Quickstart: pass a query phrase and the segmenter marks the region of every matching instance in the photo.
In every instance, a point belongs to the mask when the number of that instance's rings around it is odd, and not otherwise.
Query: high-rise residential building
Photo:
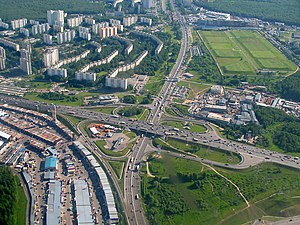
[[[0,46],[0,70],[4,70],[6,67],[6,63],[5,65],[6,59],[6,53],[4,48]]]
[[[92,32],[96,34],[99,34],[100,30],[99,32],[100,28],[102,28],[109,27],[109,23],[107,22],[101,22],[103,23],[99,23],[92,25]]]
[[[143,8],[148,9],[152,8],[153,6],[153,0],[143,0],[142,3]]]
[[[39,25],[39,21],[35,20],[29,20],[29,23],[32,25]]]
[[[152,19],[150,18],[144,17],[140,17],[140,22],[148,24],[150,27],[152,24]]]
[[[21,19],[13,20],[12,19],[11,24],[13,30],[20,28],[25,27],[27,23],[27,19],[25,18]]]
[[[57,64],[59,60],[59,53],[57,48],[49,48],[48,50],[47,48],[44,54],[44,64],[46,68],[51,67]]]
[[[54,31],[59,32],[64,32],[64,26],[58,25],[54,25],[53,27]]]
[[[86,80],[95,82],[96,80],[96,73],[84,72],[77,71],[76,73],[75,71],[75,79],[78,80]]]
[[[47,18],[49,25],[53,26],[56,25],[60,26],[64,26],[64,11],[62,10],[48,10],[47,13]]]
[[[95,19],[91,18],[85,18],[85,23],[89,24],[90,25],[94,25],[96,23]]]
[[[136,16],[125,16],[127,17],[123,17],[123,24],[125,27],[130,26],[136,23],[138,19],[138,17]]]
[[[75,30],[67,30],[69,31],[62,32],[57,34],[57,43],[60,44],[72,41],[75,37],[76,33],[75,34]]]
[[[90,29],[85,27],[79,26],[79,37],[87,40],[91,40],[91,38]]]
[[[83,17],[81,16],[76,17],[67,19],[67,25],[70,27],[78,27],[83,21]]]
[[[106,27],[104,28],[100,28],[99,32],[100,36],[100,38],[104,39],[105,38],[113,36],[116,36],[118,34],[117,27]]]
[[[25,39],[27,40],[25,40],[22,42],[21,43],[21,49],[24,49],[28,51],[30,55],[32,53],[32,49],[31,44],[29,41],[30,40]]]
[[[25,28],[20,28],[20,33],[23,34],[27,37],[29,37],[29,30]]]
[[[1,18],[0,19],[0,27],[6,29],[10,28],[9,27],[9,24],[3,22]]]
[[[109,22],[111,26],[118,25],[122,24],[121,23],[121,21],[119,20],[114,19],[110,19]]]
[[[28,75],[32,74],[31,57],[29,51],[28,51],[25,49],[21,49],[20,51],[21,55],[20,60],[20,69],[23,71]]]
[[[46,34],[43,35],[43,40],[46,44],[51,45],[52,45],[53,42],[52,39],[53,38],[52,35]]]
[[[33,35],[42,34],[46,32],[48,32],[49,28],[50,30],[50,25],[47,23],[43,24],[39,24],[35,25],[32,26],[32,31]]]

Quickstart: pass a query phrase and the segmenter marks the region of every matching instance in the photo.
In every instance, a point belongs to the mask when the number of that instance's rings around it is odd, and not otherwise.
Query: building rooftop
[[[59,225],[60,223],[61,203],[61,182],[59,181],[51,181],[53,182],[49,182],[49,193],[47,199],[47,204],[46,221],[46,225]]]
[[[11,135],[4,132],[0,131],[0,137],[5,138],[3,139],[8,139],[12,136]]]
[[[47,157],[45,161],[45,165],[44,168],[45,170],[50,169],[56,169],[57,165],[57,158],[55,157]]]

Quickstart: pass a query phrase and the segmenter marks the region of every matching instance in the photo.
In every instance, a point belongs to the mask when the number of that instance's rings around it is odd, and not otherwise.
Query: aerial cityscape
[[[138,225],[300,225],[300,2],[296,0],[270,0],[266,1],[236,0],[57,0],[50,1],[39,0],[0,0],[0,124],[0,225],[91,225],[95,224]]]

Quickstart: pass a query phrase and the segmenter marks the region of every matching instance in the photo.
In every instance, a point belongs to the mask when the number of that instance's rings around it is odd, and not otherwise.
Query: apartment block
[[[99,30],[100,38],[104,39],[105,38],[113,36],[116,36],[118,34],[117,27],[103,27],[105,28],[100,28]]]
[[[52,45],[53,43],[52,38],[53,40],[53,36],[48,34],[44,34],[43,37],[44,44],[45,43],[49,45]]]
[[[56,25],[60,26],[64,26],[64,11],[62,10],[48,10],[47,13],[47,18],[49,25],[53,26]]]
[[[46,68],[51,67],[57,64],[59,60],[59,53],[57,48],[50,48],[46,50],[44,54],[44,64]]]
[[[20,28],[20,33],[23,34],[27,37],[29,37],[29,30],[25,28]]]
[[[32,26],[32,33],[33,35],[42,34],[49,31],[50,27],[51,26],[47,23],[43,24],[39,24],[35,25]]]
[[[109,22],[110,25],[112,26],[117,25],[121,25],[121,21],[119,20],[114,19],[110,19]]]
[[[152,24],[152,19],[150,18],[144,17],[140,17],[140,22],[148,24],[150,27]]]
[[[67,25],[70,27],[78,27],[83,21],[83,17],[81,16],[76,17],[67,19]]]
[[[81,72],[77,71],[79,72],[75,72],[75,79],[80,81],[82,80],[86,80],[95,82],[96,80],[96,73],[85,72]]]
[[[20,45],[13,42],[7,39],[1,38],[0,39],[0,43],[1,43],[5,46],[12,48],[17,51],[21,50],[20,49]]]
[[[148,9],[152,8],[154,5],[153,4],[153,0],[142,0],[142,4],[143,8]]]
[[[29,20],[29,24],[34,25],[39,25],[40,24],[39,21],[33,20]]]
[[[95,19],[91,18],[86,18],[84,19],[85,23],[86,23],[90,25],[94,25],[96,23]]]
[[[90,29],[85,27],[79,26],[79,37],[87,40],[91,40],[91,38]]]
[[[20,51],[21,55],[20,60],[20,69],[26,73],[28,75],[32,74],[31,58],[30,53],[30,52],[25,49],[21,49]]]
[[[123,25],[126,27],[130,26],[136,23],[138,19],[138,17],[136,16],[126,16],[128,17],[124,17],[123,20]]]
[[[11,22],[11,26],[13,30],[20,28],[25,27],[27,23],[27,19],[25,18],[21,19],[13,20]]]
[[[60,69],[54,68],[51,68],[47,69],[47,75],[50,76],[59,76],[65,78],[67,78],[67,69]]]
[[[6,53],[4,48],[0,46],[0,70],[4,70],[6,67],[6,63],[5,65],[6,61]]]
[[[2,21],[1,17],[0,20],[0,27],[5,29],[9,29],[9,24]]]
[[[107,22],[101,22],[103,23],[99,23],[92,25],[92,32],[96,34],[99,34],[101,28],[109,27],[109,23]]]
[[[75,34],[75,30],[70,30],[68,31],[67,31],[60,33],[57,34],[57,43],[60,44],[72,41],[75,37],[76,33]]]

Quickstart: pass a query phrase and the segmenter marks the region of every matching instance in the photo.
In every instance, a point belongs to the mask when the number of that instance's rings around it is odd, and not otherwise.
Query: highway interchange
[[[177,18],[182,30],[182,37],[181,48],[177,60],[160,93],[153,103],[150,107],[150,113],[146,121],[138,121],[123,117],[101,113],[78,107],[74,107],[59,105],[56,106],[59,113],[79,116],[94,121],[96,120],[130,129],[138,132],[142,134],[137,143],[132,150],[132,154],[128,157],[128,161],[126,165],[124,179],[124,196],[115,176],[110,173],[114,185],[124,207],[126,217],[128,224],[138,225],[147,224],[141,201],[139,201],[139,176],[138,169],[130,169],[128,168],[140,163],[147,152],[146,153],[147,146],[151,145],[151,137],[156,136],[164,138],[169,137],[183,141],[197,143],[237,153],[241,156],[242,160],[239,164],[234,165],[214,162],[200,158],[191,154],[183,154],[172,152],[167,152],[176,157],[184,157],[188,160],[197,161],[213,165],[237,169],[243,169],[257,164],[263,162],[271,162],[299,169],[300,167],[298,158],[244,144],[223,139],[218,134],[213,128],[206,124],[209,129],[203,133],[197,133],[186,130],[181,131],[177,131],[172,127],[161,125],[159,122],[164,112],[164,108],[171,102],[171,94],[176,83],[174,81],[181,73],[189,43],[188,42],[188,35],[189,31],[184,18],[180,15],[172,0],[171,4],[174,9],[175,17]],[[0,102],[15,105],[40,111],[53,111],[53,105],[45,103],[32,101],[16,97],[4,95],[0,95]],[[96,146],[80,131],[81,135],[80,138],[85,144],[100,160],[103,165],[106,165],[103,159],[103,154],[96,150]]]

